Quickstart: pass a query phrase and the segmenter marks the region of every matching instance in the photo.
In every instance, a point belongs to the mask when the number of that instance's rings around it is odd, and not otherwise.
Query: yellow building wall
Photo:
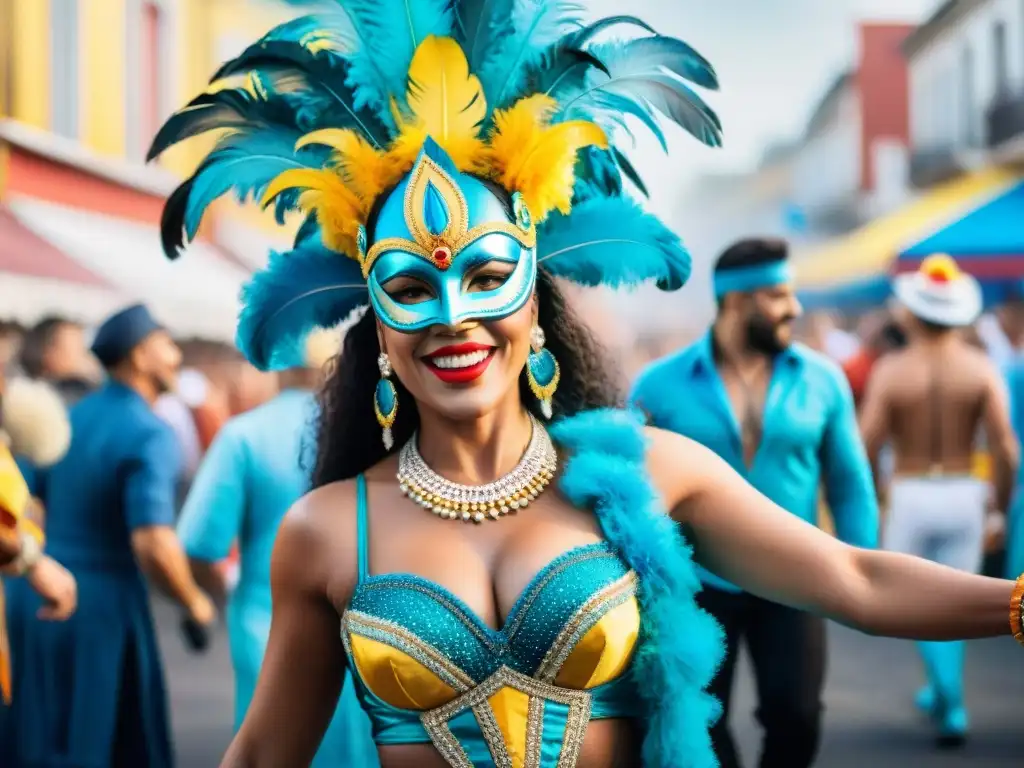
[[[79,3],[81,92],[80,97],[79,141],[89,150],[110,157],[124,157],[128,150],[126,89],[128,0],[90,0]],[[224,39],[230,39],[236,46],[254,42],[273,27],[297,14],[297,9],[266,0],[176,0],[166,18],[175,27],[167,30],[169,39],[175,43],[174,60],[178,69],[173,100],[175,107],[182,106],[208,87],[208,80],[220,63]],[[12,87],[11,118],[42,130],[51,129],[50,76],[51,44],[51,0],[0,0],[10,4],[12,49],[10,58]],[[160,159],[160,164],[181,177],[191,173],[213,144],[214,137],[198,137],[170,150]],[[269,231],[279,229],[272,216],[251,205],[242,207],[226,200],[219,204],[216,213],[239,217],[245,224]]]
[[[50,77],[50,0],[14,0],[12,12],[13,21],[12,58],[12,118],[40,129],[49,129],[50,121],[49,87]]]
[[[183,42],[184,50],[178,52],[182,68],[179,84],[178,104],[183,105],[208,88],[211,75],[223,62],[220,55],[221,41],[227,38],[246,45],[256,41],[275,26],[298,14],[296,9],[280,4],[250,0],[179,0],[179,26],[175,38]],[[212,146],[216,137],[195,137],[168,151],[161,159],[162,165],[178,175],[184,176],[192,172]],[[232,198],[224,197],[213,210],[218,215],[229,216],[255,228],[270,232],[279,230],[271,212],[263,212],[255,205],[239,206]]]
[[[80,126],[79,139],[84,146],[98,154],[123,158],[127,151],[126,140],[127,122],[126,113],[127,21],[126,0],[91,0],[79,4],[82,89],[79,100],[80,108]]]

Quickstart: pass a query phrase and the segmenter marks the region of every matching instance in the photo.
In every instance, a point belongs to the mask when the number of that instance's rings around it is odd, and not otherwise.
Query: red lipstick
[[[494,347],[488,345],[471,342],[466,342],[440,348],[423,357],[423,361],[426,367],[445,384],[463,384],[468,383],[476,379],[484,373],[493,357]],[[433,360],[438,358],[469,354],[483,351],[488,353],[481,361],[467,367],[453,368],[441,368],[434,364]]]

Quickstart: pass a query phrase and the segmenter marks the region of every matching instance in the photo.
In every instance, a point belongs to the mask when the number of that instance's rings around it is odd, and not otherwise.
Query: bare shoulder
[[[277,579],[307,588],[315,587],[319,591],[329,591],[329,586],[340,579],[347,581],[346,573],[350,571],[354,580],[356,571],[356,485],[354,479],[325,485],[310,491],[293,504],[286,514],[279,528],[274,549],[274,574]]]
[[[667,508],[671,510],[690,495],[696,488],[701,477],[717,472],[722,462],[712,451],[689,438],[673,432],[653,427],[645,427],[644,431],[648,444],[646,465],[652,482],[662,498]]]

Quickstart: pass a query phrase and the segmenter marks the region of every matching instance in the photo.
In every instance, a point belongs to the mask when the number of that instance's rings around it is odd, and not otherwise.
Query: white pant
[[[925,558],[963,571],[978,572],[981,568],[984,547],[986,484],[972,477],[913,477],[893,479],[890,489],[890,506],[884,530],[883,543],[886,549]]]

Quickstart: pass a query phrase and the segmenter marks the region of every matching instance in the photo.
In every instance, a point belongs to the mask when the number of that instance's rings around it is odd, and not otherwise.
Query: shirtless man
[[[1008,509],[1019,450],[1011,427],[1004,381],[983,352],[967,344],[959,330],[975,322],[982,309],[980,286],[946,255],[926,258],[918,272],[898,277],[893,286],[911,342],[904,350],[890,354],[878,362],[870,378],[861,417],[861,430],[873,467],[883,446],[890,441],[896,462],[882,539],[886,549],[914,554],[965,570],[977,571],[982,563],[988,488],[972,476],[972,460],[978,428],[984,428],[993,461],[994,500],[1000,513]],[[958,746],[964,741],[969,723],[962,696],[964,643],[919,643],[929,683],[918,693],[917,705],[936,720],[940,746]]]

